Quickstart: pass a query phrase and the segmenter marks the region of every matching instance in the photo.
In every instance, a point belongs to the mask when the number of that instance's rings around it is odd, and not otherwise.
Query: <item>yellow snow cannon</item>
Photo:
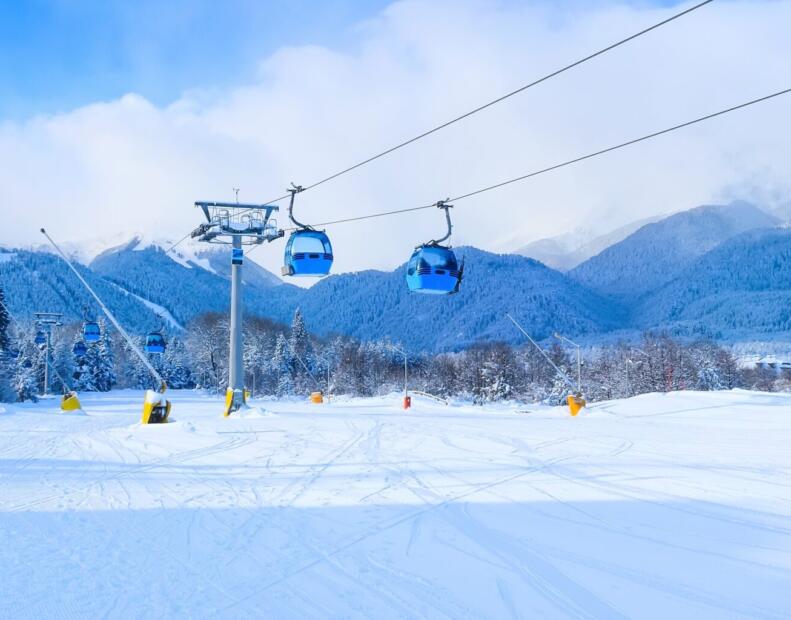
[[[324,401],[324,397],[323,392],[319,391],[315,391],[310,393],[310,402],[316,404],[322,404]]]
[[[171,409],[171,403],[164,396],[165,387],[163,383],[160,393],[152,390],[146,390],[142,415],[142,424],[150,424],[167,423],[169,414]]]
[[[571,416],[575,416],[586,406],[586,402],[582,396],[577,394],[569,394],[567,397],[567,401],[570,411]]]
[[[81,410],[81,404],[75,391],[68,391],[62,396],[61,405],[61,410],[65,412],[76,411]]]
[[[235,398],[237,391],[229,387],[226,392],[225,406],[223,416],[228,417],[233,413],[246,406],[250,393],[247,389],[239,390],[242,396],[241,401]]]

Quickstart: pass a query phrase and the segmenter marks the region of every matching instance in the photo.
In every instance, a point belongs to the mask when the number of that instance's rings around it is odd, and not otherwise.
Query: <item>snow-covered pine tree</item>
[[[111,390],[115,384],[117,379],[114,367],[114,356],[112,346],[112,339],[104,319],[100,319],[99,323],[101,332],[101,337],[99,342],[95,344],[96,350],[96,355],[94,363],[91,369],[94,384],[97,391],[105,392]]]
[[[278,396],[290,395],[294,393],[294,383],[292,375],[294,359],[288,342],[282,333],[277,337],[273,361],[273,370],[278,374],[276,391]]]
[[[184,389],[193,387],[187,354],[184,344],[179,338],[174,337],[169,341],[162,363],[162,367],[163,377],[170,388],[175,389]]]
[[[93,392],[98,390],[95,380],[95,374],[94,370],[98,365],[98,343],[91,343],[86,346],[86,352],[82,357],[74,356],[74,381],[73,388],[78,391],[85,392]]]
[[[513,387],[516,377],[513,355],[511,348],[504,344],[499,343],[488,346],[481,369],[481,377],[482,381],[481,394],[484,400],[491,401],[504,400],[513,397]]]
[[[292,368],[293,388],[296,393],[305,393],[315,388],[315,382],[310,374],[313,370],[314,362],[314,355],[309,335],[305,326],[301,310],[297,308],[293,318],[288,343],[292,357]]]
[[[11,349],[10,318],[5,308],[5,299],[3,290],[0,286],[0,299],[3,303],[0,307],[0,401],[12,400],[15,396],[11,385],[15,367],[15,359]]]
[[[27,400],[37,401],[38,387],[38,371],[40,352],[33,342],[28,339],[24,339],[19,345],[12,382],[12,388],[17,399],[20,402]]]
[[[10,317],[6,309],[6,304],[4,291],[2,287],[0,287],[0,312],[0,357],[8,353],[11,341],[9,331],[10,321]]]
[[[72,371],[71,375],[73,388],[78,391],[87,391],[84,386],[87,381],[92,387],[92,378],[89,363],[85,355],[78,355],[74,352],[76,344],[83,341],[81,332],[77,332],[72,343]],[[86,345],[86,355],[88,348]]]
[[[57,375],[61,376],[70,384],[69,378],[73,371],[72,357],[73,355],[67,339],[63,337],[59,337],[54,343],[51,362],[52,367],[57,371],[56,375],[53,371],[51,379],[54,391],[65,391],[67,387],[63,385]]]

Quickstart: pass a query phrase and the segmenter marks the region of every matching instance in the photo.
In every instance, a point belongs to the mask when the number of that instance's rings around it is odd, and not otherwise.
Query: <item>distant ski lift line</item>
[[[541,77],[535,80],[426,131],[385,150],[302,188],[304,192],[348,173],[385,156],[484,110],[587,62],[697,10],[709,4],[715,0],[705,0],[692,6],[646,28]],[[188,238],[191,233],[187,234],[168,248],[166,254],[173,250]],[[290,197],[290,193],[264,202],[269,203],[275,203]],[[238,198],[238,189],[234,189]]]
[[[159,384],[159,390],[162,394],[166,387],[166,383],[160,374],[140,350],[110,310],[106,306],[98,295],[74,266],[63,251],[47,232],[43,227],[39,230],[47,239],[69,268],[76,276],[94,298],[106,315],[126,341],[130,348],[139,358],[144,365]]]
[[[0,305],[6,312],[11,321],[15,323],[18,327],[20,329],[24,331],[25,329],[24,325],[19,321],[4,302],[0,299]],[[70,386],[64,379],[52,362],[50,362],[49,367],[54,373],[61,384],[65,391],[70,392],[72,391]]]

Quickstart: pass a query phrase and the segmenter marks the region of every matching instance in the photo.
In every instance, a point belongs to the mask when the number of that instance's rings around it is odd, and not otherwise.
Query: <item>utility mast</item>
[[[59,313],[43,312],[36,312],[34,314],[36,321],[36,325],[46,334],[45,351],[44,377],[43,396],[48,396],[50,392],[49,389],[49,372],[51,361],[51,351],[52,331],[54,327],[60,327],[62,324],[61,319],[63,315]]]
[[[242,322],[242,302],[241,295],[242,283],[243,245],[259,245],[265,241],[271,241],[283,236],[283,232],[278,230],[276,221],[270,219],[272,212],[279,210],[277,206],[218,202],[195,202],[195,206],[201,208],[207,221],[201,224],[191,233],[191,237],[209,243],[231,245],[230,353],[229,358],[229,385],[227,389],[224,416],[228,416],[246,405],[244,377]]]

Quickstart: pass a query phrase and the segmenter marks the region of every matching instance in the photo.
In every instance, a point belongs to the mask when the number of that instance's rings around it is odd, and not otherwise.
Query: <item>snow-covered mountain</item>
[[[665,216],[660,215],[633,222],[602,235],[591,236],[588,232],[582,229],[554,237],[541,239],[527,244],[516,250],[514,253],[537,260],[552,268],[563,272],[567,272],[588,259],[598,254],[607,248],[621,241],[647,224],[662,220]]]
[[[109,248],[96,255],[88,264],[94,268],[99,267],[108,271],[108,275],[113,275],[110,265],[122,255],[127,255],[130,262],[138,262],[141,257],[150,255],[145,252],[151,250],[162,253],[163,257],[187,269],[203,270],[226,279],[230,279],[230,247],[226,245],[211,245],[190,239],[184,240],[173,249],[173,242],[146,238],[140,235],[136,235],[123,243]],[[280,278],[251,260],[246,260],[243,272],[243,283],[253,286],[268,287],[284,284]],[[143,254],[129,254],[134,252]]]
[[[728,205],[703,206],[672,215],[660,221],[643,226],[637,231],[571,270],[569,274],[573,279],[603,295],[631,304],[675,278],[696,260],[728,239],[748,230],[772,227],[779,223],[778,219],[746,202],[735,202]]]
[[[102,313],[95,302],[60,257],[48,252],[20,250],[0,250],[0,285],[4,289],[6,302],[14,316],[21,320],[29,320],[36,311],[63,313],[65,322],[75,322],[84,319],[84,309],[89,315],[97,317]],[[159,321],[156,308],[123,287],[111,282],[79,263],[77,268],[108,305],[112,308],[124,325],[134,332],[141,333],[157,327]]]
[[[680,334],[700,334],[719,339],[735,340],[773,335],[788,339],[791,332],[791,228],[775,228],[749,231],[728,240],[695,261],[670,282],[644,298],[634,311],[634,323],[640,327],[662,325]]]
[[[120,246],[103,252],[90,263],[90,267],[95,273],[133,293],[167,309],[179,323],[184,324],[199,314],[212,311],[223,312],[228,308],[230,291],[230,251],[228,246],[204,246],[185,242],[169,253],[162,244],[135,238]],[[249,312],[265,316],[270,307],[266,291],[282,287],[295,288],[284,284],[278,278],[249,259],[243,268],[244,302]]]
[[[300,294],[297,300],[309,328],[318,334],[344,333],[364,340],[388,336],[416,350],[451,350],[466,347],[478,341],[494,341],[522,342],[522,337],[504,317],[510,311],[537,338],[551,337],[553,331],[579,335],[598,334],[621,326],[624,316],[618,305],[577,284],[564,275],[531,259],[514,255],[499,255],[467,247],[456,250],[466,261],[464,280],[460,294],[439,298],[409,292],[405,284],[405,264],[391,272],[369,271],[328,277]],[[274,303],[282,290],[279,286],[270,296]],[[271,318],[285,320],[287,316],[275,316]]]
[[[389,337],[415,350],[435,351],[460,349],[481,341],[520,341],[521,337],[503,317],[507,311],[520,318],[533,335],[542,340],[557,330],[571,337],[594,339],[633,334],[644,328],[672,329],[676,334],[707,335],[731,341],[783,338],[791,329],[791,230],[774,227],[777,219],[746,203],[702,207],[646,225],[565,275],[525,256],[493,254],[472,248],[459,248],[459,254],[466,257],[465,279],[460,294],[439,299],[409,293],[404,282],[404,265],[390,272],[370,271],[329,276],[307,290],[285,283],[250,260],[245,263],[244,313],[288,323],[299,306],[310,330],[319,335],[345,334],[365,341]],[[122,321],[136,332],[156,327],[162,315],[174,330],[205,312],[226,312],[230,301],[228,247],[210,248],[185,243],[175,252],[166,253],[163,244],[137,237],[99,254],[82,270]],[[93,302],[59,258],[48,252],[0,251],[0,282],[12,311],[26,318],[38,310],[63,312],[68,320],[80,320],[83,306],[93,307]]]
[[[366,340],[389,336],[414,348],[430,350],[462,348],[478,340],[519,340],[519,335],[503,320],[506,310],[518,314],[541,337],[549,336],[554,328],[579,335],[597,333],[616,327],[620,309],[591,292],[582,290],[565,276],[530,259],[511,255],[497,255],[466,247],[460,253],[469,257],[462,294],[441,299],[410,294],[405,285],[403,266],[391,272],[371,271],[330,276],[306,290],[261,275],[265,270],[245,262],[245,311],[283,322],[289,322],[296,308],[300,307],[310,330],[320,335],[343,334]],[[219,268],[212,268],[213,264],[230,262],[224,253],[206,255],[167,254],[158,246],[141,246],[133,242],[97,257],[90,265],[94,271],[113,282],[170,310],[176,319],[183,322],[205,311],[223,311],[228,308],[229,285]],[[577,297],[585,297],[586,303],[578,304]]]

